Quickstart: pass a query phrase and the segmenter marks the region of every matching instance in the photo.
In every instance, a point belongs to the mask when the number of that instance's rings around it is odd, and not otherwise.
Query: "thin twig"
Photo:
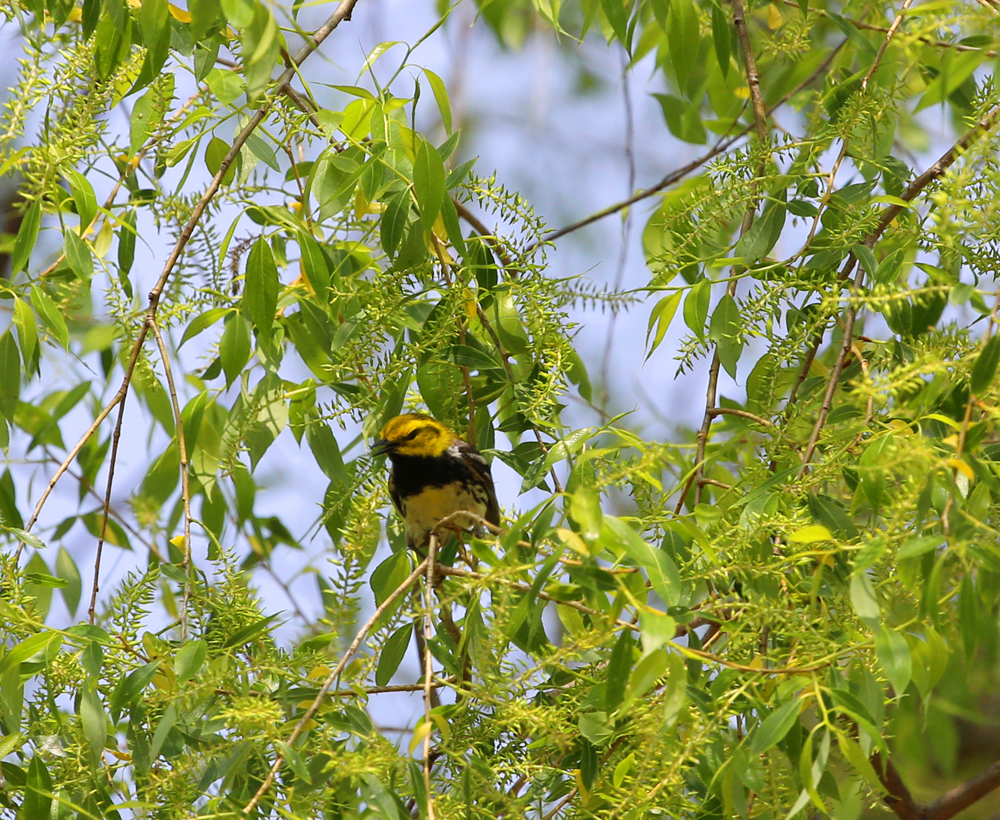
[[[325,680],[316,696],[294,728],[286,743],[291,747],[318,711],[327,695],[349,661],[373,626],[396,600],[425,573],[428,562],[425,558],[414,570],[383,602],[361,628],[331,673]],[[275,760],[259,789],[243,810],[244,814],[249,814],[258,804],[273,783],[275,775],[284,761],[284,752],[279,750]]]
[[[769,134],[767,121],[768,113],[763,101],[758,73],[750,39],[742,0],[732,0],[734,26],[737,32],[750,94],[754,128],[759,148],[763,151],[769,140]],[[708,439],[717,403],[718,380],[721,364],[718,344],[716,344],[710,365],[703,420],[697,435],[695,466],[675,505],[675,514],[680,514],[690,490],[694,486],[695,506],[701,501],[703,485],[699,481],[703,473]],[[758,202],[758,185],[765,172],[767,159],[762,155],[754,176],[749,202],[741,224],[740,237],[744,236],[753,224]],[[732,298],[735,294],[739,277],[733,276],[725,291]]]
[[[709,411],[713,417],[720,415],[729,415],[747,419],[766,427],[772,428],[776,428],[775,424],[768,420],[747,411],[736,408],[720,407],[714,407]]]
[[[988,113],[929,168],[907,187],[899,198],[905,202],[911,202],[933,181],[942,176],[945,172],[981,134],[992,129],[1000,119],[1000,105]],[[799,476],[804,472],[811,460],[821,433],[832,407],[832,400],[853,341],[853,330],[858,310],[857,306],[853,305],[847,310],[844,321],[843,338],[837,358],[828,380],[823,402],[807,445],[803,453]],[[870,248],[874,246],[883,233],[903,209],[902,204],[893,204],[886,207],[875,230],[866,238],[864,244]],[[843,280],[851,276],[857,263],[855,256],[851,253],[838,277]],[[852,294],[857,293],[864,279],[864,269],[859,266],[852,285]]]
[[[433,593],[435,582],[435,568],[439,537],[438,532],[442,525],[438,524],[430,533],[428,547],[428,557],[426,561],[426,580],[424,592],[425,613],[424,618],[424,680],[423,684],[424,700],[424,717],[426,726],[423,739],[423,759],[422,763],[424,783],[427,805],[427,815],[430,820],[435,818],[434,804],[431,788],[431,737],[433,726],[431,711],[433,707],[432,700],[432,658],[430,646],[433,629]]]
[[[91,599],[88,611],[89,623],[94,625],[95,619],[96,601],[99,589],[100,568],[108,521],[115,469],[125,406],[125,398],[123,395],[119,408],[118,416],[113,434],[112,443],[101,527],[96,551]]]
[[[1000,52],[992,50],[984,50],[978,47],[959,43],[953,43],[933,38],[923,35],[918,35],[914,38],[919,42],[936,47],[953,49],[960,52],[967,52],[974,51],[981,52],[987,57],[995,58],[1000,56]],[[856,29],[885,33],[890,30],[886,27],[860,22],[846,17],[842,17]],[[829,14],[823,9],[811,7],[808,12],[829,19]],[[800,6],[799,0],[782,0],[785,5],[799,10]]]
[[[36,506],[26,530],[30,530],[55,485],[83,447],[114,407],[123,401],[130,385],[138,357],[150,328],[148,319],[155,318],[162,293],[173,270],[207,207],[220,188],[224,177],[245,143],[262,122],[270,110],[273,98],[282,93],[295,76],[297,67],[350,15],[358,0],[341,0],[334,12],[326,22],[309,37],[293,58],[294,65],[286,69],[279,77],[270,94],[235,138],[233,144],[222,159],[216,173],[205,192],[195,205],[170,254],[159,277],[148,295],[147,319],[139,329],[121,385],[112,400],[104,407],[90,427],[57,470]]]
[[[828,664],[821,664],[805,667],[784,667],[768,669],[754,667],[729,661],[717,655],[690,647],[671,643],[672,647],[684,654],[718,664],[726,668],[753,673],[770,674],[800,674],[825,668]],[[571,608],[593,617],[610,618],[606,613],[593,609],[576,601],[568,601],[556,598],[542,591],[533,592],[539,599],[550,601],[560,606]],[[453,567],[437,566],[437,572],[442,575],[466,578],[479,581],[491,580],[488,576],[478,573]],[[691,623],[678,627],[674,637],[680,637],[698,626],[715,621],[694,619]],[[495,578],[500,582],[513,589],[522,592],[531,592],[532,586],[502,578]],[[638,624],[618,618],[612,619],[616,627],[622,627],[641,633],[641,628]],[[664,614],[650,607],[645,607],[646,611]]]
[[[181,640],[187,640],[188,624],[188,612],[191,590],[191,527],[192,519],[187,447],[183,427],[182,413],[172,372],[169,355],[156,319],[153,315],[148,319],[161,355],[175,419],[176,433],[178,443],[184,520],[182,568],[186,577],[180,618],[181,624]]]

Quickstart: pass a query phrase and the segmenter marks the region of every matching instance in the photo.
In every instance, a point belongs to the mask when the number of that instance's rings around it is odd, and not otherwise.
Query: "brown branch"
[[[978,47],[957,43],[953,43],[929,37],[925,35],[917,35],[915,39],[919,42],[936,47],[953,49],[960,52],[979,51],[983,52],[984,56],[994,58],[1000,56],[1000,52],[992,50],[984,50]],[[847,22],[857,29],[885,33],[890,30],[886,27],[865,23],[844,17]],[[817,8],[810,8],[809,12],[825,18],[830,18],[825,10]],[[798,0],[783,0],[784,5],[797,9],[801,8]]]
[[[983,771],[962,784],[952,789],[925,807],[925,820],[947,820],[975,803],[991,792],[1000,787],[1000,760],[992,764]]]
[[[929,804],[920,804],[916,802],[891,760],[883,761],[881,753],[875,752],[871,757],[871,762],[880,781],[889,794],[883,800],[894,812],[900,820],[949,820],[1000,787],[1000,761],[995,762],[978,774],[947,792]]]
[[[775,424],[768,420],[747,411],[735,408],[719,407],[714,407],[709,411],[713,417],[721,415],[730,415],[747,419],[763,426],[771,428],[776,428]]]
[[[181,626],[182,640],[187,640],[188,622],[188,612],[191,588],[190,578],[191,566],[191,527],[192,519],[187,447],[183,427],[182,413],[173,376],[168,352],[155,317],[150,317],[149,323],[155,337],[161,356],[175,420],[180,465],[184,521],[183,544],[183,560],[182,567],[186,578],[183,597],[181,616]]]
[[[870,758],[872,765],[882,784],[888,793],[884,801],[896,814],[900,820],[925,820],[923,807],[916,803],[891,760],[887,760],[884,764],[880,753],[876,752]]]
[[[1000,119],[1000,105],[989,112],[929,168],[908,186],[899,198],[905,202],[911,202],[932,182],[942,176],[981,134],[992,129]],[[853,341],[853,331],[858,310],[857,306],[851,306],[847,311],[844,321],[843,338],[835,364],[829,377],[821,408],[808,443],[803,454],[800,475],[804,472],[811,460],[821,433],[832,407],[832,400]],[[902,204],[891,204],[885,209],[877,226],[863,243],[870,248],[874,246],[884,232],[904,208]],[[848,257],[839,276],[841,280],[849,279],[858,261],[852,252]],[[852,283],[851,294],[857,293],[864,280],[864,269],[860,265]]]
[[[718,155],[723,153],[754,128],[754,124],[750,124],[734,135],[723,135],[709,151],[684,166],[669,173],[653,186],[642,190],[631,197],[600,210],[580,220],[546,234],[540,242],[536,242],[527,249],[529,253],[544,243],[550,243],[566,235],[623,210],[638,202],[651,197],[690,174]],[[830,53],[812,74],[778,100],[775,104],[766,110],[769,115],[824,74],[832,61],[847,42],[845,39],[832,49]]]
[[[714,348],[710,366],[703,419],[696,438],[696,449],[695,466],[675,505],[675,514],[680,514],[690,490],[694,486],[694,504],[700,503],[704,486],[700,481],[704,468],[708,437],[716,411],[718,383],[721,361],[718,344]],[[734,25],[736,29],[742,55],[752,103],[753,123],[759,148],[763,149],[770,137],[767,122],[768,113],[762,98],[758,72],[749,37],[743,0],[732,0]],[[766,169],[766,159],[762,156],[754,176],[748,205],[741,224],[740,237],[744,236],[753,224],[758,201],[758,184]],[[726,292],[731,298],[736,292],[738,278],[734,276],[729,282]]]
[[[171,252],[158,279],[148,295],[147,319],[141,327],[133,346],[123,380],[114,398],[104,407],[90,427],[60,466],[36,506],[26,531],[30,530],[55,485],[83,447],[114,407],[123,401],[130,385],[138,357],[150,329],[150,321],[155,318],[163,291],[172,272],[208,205],[221,187],[222,180],[243,146],[270,111],[272,102],[270,96],[262,104],[234,140],[233,144],[223,158],[216,173],[205,192],[194,207]],[[294,65],[286,69],[278,78],[272,92],[276,96],[283,93],[296,74],[297,67],[345,20],[349,18],[358,0],[342,0],[326,22],[309,37],[293,58]]]
[[[125,398],[123,394],[119,407],[118,417],[114,428],[106,488],[100,532],[96,551],[91,599],[88,611],[89,623],[93,625],[95,620],[96,601],[99,589],[99,578],[101,562],[107,527],[110,514],[111,498],[116,463],[125,406]]]
[[[395,601],[417,580],[422,576],[427,568],[428,562],[426,558],[383,602],[361,628],[331,673],[325,680],[315,698],[296,725],[287,741],[288,747],[292,746],[318,711],[327,695],[349,661],[373,626]],[[259,789],[243,810],[244,814],[252,812],[269,789],[284,760],[284,751],[278,751],[276,758]]]
[[[433,593],[435,585],[435,572],[439,539],[439,532],[442,527],[440,522],[430,533],[428,545],[428,557],[426,561],[426,580],[424,594],[425,613],[423,626],[424,640],[424,654],[423,658],[424,672],[423,690],[425,728],[422,747],[422,765],[427,817],[431,820],[435,820],[435,814],[431,778],[431,737],[433,726],[431,711],[435,705],[432,699],[432,667],[433,661],[430,646],[433,628]]]

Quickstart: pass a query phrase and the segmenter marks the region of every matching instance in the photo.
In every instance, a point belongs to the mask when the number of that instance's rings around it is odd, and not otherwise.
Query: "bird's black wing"
[[[486,506],[485,520],[496,526],[500,526],[500,511],[490,467],[483,456],[475,448],[462,441],[460,448],[463,459],[477,480],[477,485],[482,488],[486,496],[483,500]]]

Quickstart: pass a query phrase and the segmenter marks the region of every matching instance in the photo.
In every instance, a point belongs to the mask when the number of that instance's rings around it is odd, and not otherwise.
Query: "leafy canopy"
[[[999,768],[964,742],[998,683],[1000,443],[997,438],[999,171],[995,157],[997,16],[992,2],[758,2],[742,0],[495,0],[478,4],[479,21],[513,49],[533,30],[568,47],[601,36],[656,78],[666,133],[705,153],[593,218],[652,203],[643,236],[650,277],[638,290],[617,294],[547,274],[545,250],[582,225],[549,229],[522,196],[457,153],[462,141],[442,78],[420,65],[421,42],[444,36],[451,8],[417,44],[383,43],[355,62],[348,23],[376,7],[344,0],[314,33],[303,30],[304,4],[198,0],[184,9],[164,0],[17,0],[1,9],[24,51],[0,126],[0,174],[14,186],[0,299],[9,323],[0,335],[0,442],[9,460],[0,481],[3,550],[0,554],[0,807],[23,818],[156,816],[411,817],[793,817],[805,812],[855,820],[863,808],[890,807],[904,820],[945,820],[1000,784]],[[516,471],[541,502],[527,509],[508,497],[506,531],[463,548],[435,539],[426,560],[406,551],[366,440],[402,408],[426,409]],[[652,441],[631,416],[573,428],[563,410],[566,394],[592,401],[587,365],[574,347],[577,304],[649,313],[648,350],[621,352],[665,369],[667,330],[684,323],[677,366],[704,374],[707,390],[702,428]],[[328,480],[315,528],[292,526],[258,480],[293,438]],[[315,536],[329,546],[328,559],[311,568],[324,613],[314,622],[294,597],[294,640],[275,639],[287,616],[264,606],[255,589],[267,578],[289,587],[285,560]],[[417,691],[424,715],[402,737],[374,722],[403,691]],[[333,50],[357,77],[329,92],[311,72],[313,50]],[[148,444],[149,457],[123,508],[113,467]],[[126,550],[135,570],[105,589],[99,583]],[[120,436],[126,411],[144,433]],[[84,532],[97,551],[72,554]]]

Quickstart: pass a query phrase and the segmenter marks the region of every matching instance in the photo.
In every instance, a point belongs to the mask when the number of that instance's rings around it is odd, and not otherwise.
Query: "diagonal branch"
[[[410,574],[382,603],[360,629],[335,667],[325,680],[315,698],[296,725],[286,742],[287,746],[291,747],[312,720],[350,659],[374,625],[395,601],[419,579],[428,570],[428,560],[424,559]],[[281,767],[285,758],[284,752],[279,750],[275,760],[259,789],[243,810],[244,815],[253,811],[270,788],[277,772]]]
[[[877,751],[871,758],[871,762],[879,779],[889,794],[883,800],[894,812],[900,820],[949,820],[1000,787],[1000,761],[996,761],[978,774],[947,792],[929,804],[920,804],[916,802],[891,760],[885,761]]]
[[[733,20],[741,50],[750,94],[754,128],[759,148],[767,145],[769,134],[767,119],[768,113],[762,97],[758,72],[749,36],[743,0],[732,0]],[[705,456],[710,429],[716,413],[718,382],[721,365],[718,343],[714,350],[710,366],[703,420],[698,432],[695,466],[675,505],[675,514],[680,514],[691,488],[695,488],[695,505],[700,503],[704,485],[701,481],[705,463]],[[753,224],[758,202],[758,185],[766,170],[766,159],[762,156],[753,178],[749,202],[741,224],[740,237],[744,236]],[[739,278],[732,277],[726,291],[730,297],[735,295]]]
[[[86,443],[115,406],[124,401],[142,348],[156,315],[161,296],[173,270],[207,207],[221,186],[222,180],[243,146],[268,114],[275,98],[282,94],[296,75],[298,68],[345,19],[349,19],[358,0],[341,0],[334,12],[326,22],[309,37],[292,59],[292,63],[279,77],[269,95],[234,140],[207,189],[195,206],[148,297],[147,317],[137,335],[121,385],[113,398],[103,409],[60,466],[41,496],[25,529],[28,532],[37,520],[41,510],[56,484]]]
[[[942,176],[981,135],[993,129],[1000,120],[1000,105],[989,112],[931,166],[907,187],[899,198],[905,202],[911,202],[932,182]],[[834,395],[853,341],[853,332],[858,310],[857,306],[852,305],[845,314],[843,336],[837,359],[829,377],[821,408],[808,443],[803,453],[800,474],[806,469],[811,460],[821,433],[831,410]],[[863,243],[871,249],[903,209],[902,204],[891,204],[885,209],[877,226]],[[839,276],[840,280],[846,280],[852,275],[857,264],[857,258],[851,252]],[[851,286],[852,295],[858,292],[864,281],[864,269],[859,265]]]

